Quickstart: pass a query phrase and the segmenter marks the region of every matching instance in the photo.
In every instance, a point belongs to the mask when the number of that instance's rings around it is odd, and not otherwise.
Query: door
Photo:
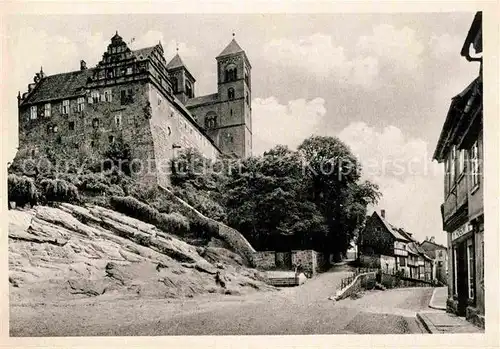
[[[467,260],[466,246],[465,241],[459,244],[457,251],[457,287],[458,303],[458,307],[457,311],[459,316],[465,316],[468,298],[468,276],[467,267],[468,269]]]

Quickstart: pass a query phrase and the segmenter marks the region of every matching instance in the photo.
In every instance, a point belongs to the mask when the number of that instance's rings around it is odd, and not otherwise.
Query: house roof
[[[468,57],[469,53],[470,45],[472,44],[476,54],[482,52],[482,12],[477,12],[474,17],[473,21],[467,35],[460,53],[461,53],[461,56]]]
[[[44,77],[35,87],[33,91],[24,99],[22,103],[25,104],[37,103],[50,100],[68,98],[82,95],[86,92],[84,89],[88,78],[92,76],[94,69],[86,69],[71,72],[58,74]]]
[[[374,214],[375,215],[381,220],[388,232],[392,234],[397,240],[408,241],[409,241],[409,239],[398,232],[398,229],[394,226],[388,222],[383,218],[375,211]]]
[[[229,44],[226,47],[217,57],[220,57],[228,55],[237,53],[244,52],[243,50],[238,44],[234,38],[233,38]]]
[[[445,246],[429,240],[424,240],[421,244],[420,242],[420,247],[427,251],[434,251],[438,249],[447,249],[447,247]],[[428,246],[432,248],[427,248],[423,247],[424,245],[425,244],[429,244],[432,246]]]

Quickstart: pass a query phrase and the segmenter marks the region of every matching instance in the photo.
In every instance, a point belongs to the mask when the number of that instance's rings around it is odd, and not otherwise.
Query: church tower
[[[173,57],[173,58],[167,65],[167,70],[169,74],[170,79],[172,83],[174,95],[184,104],[186,104],[186,101],[191,98],[194,98],[194,85],[196,81],[183,62],[181,58],[178,53]]]
[[[217,131],[217,144],[223,153],[233,154],[239,157],[244,158],[251,155],[252,145],[251,102],[251,66],[247,56],[235,40],[233,35],[233,39],[221,53],[216,57],[217,63],[218,85],[219,113],[219,119],[215,124],[212,124]]]

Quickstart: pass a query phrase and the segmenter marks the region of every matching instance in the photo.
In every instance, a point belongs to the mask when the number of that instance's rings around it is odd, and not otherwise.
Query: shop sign
[[[465,223],[467,224],[464,224],[454,231],[452,233],[452,241],[454,241],[463,236],[471,231],[472,231],[472,227],[470,223]]]

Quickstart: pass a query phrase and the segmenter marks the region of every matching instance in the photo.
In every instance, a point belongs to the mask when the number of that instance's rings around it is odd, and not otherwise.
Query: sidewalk
[[[429,304],[429,308],[436,309],[417,313],[417,318],[429,333],[436,333],[440,334],[447,333],[484,333],[484,330],[475,326],[463,318],[446,312],[447,287],[437,287],[434,291]]]

